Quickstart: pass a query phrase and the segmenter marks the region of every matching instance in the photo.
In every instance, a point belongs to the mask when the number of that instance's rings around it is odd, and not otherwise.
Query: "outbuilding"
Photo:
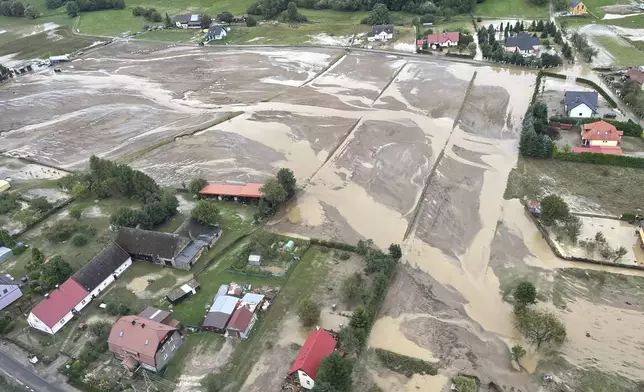
[[[9,182],[5,180],[0,180],[0,193],[9,190],[11,186]]]
[[[337,344],[336,340],[324,329],[318,329],[310,334],[301,349],[288,374],[293,376],[296,372],[301,386],[306,389],[313,389],[315,384],[315,380],[321,361],[333,353]]]

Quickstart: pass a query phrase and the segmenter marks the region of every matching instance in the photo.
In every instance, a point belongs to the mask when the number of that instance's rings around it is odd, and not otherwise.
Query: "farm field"
[[[480,16],[486,18],[548,18],[548,7],[541,7],[530,4],[528,0],[486,0],[481,3],[477,3],[473,14],[476,16]]]
[[[576,207],[616,214],[637,208],[638,172],[625,169],[517,159],[518,135],[536,78],[536,72],[449,62],[436,58],[417,58],[333,49],[191,47],[134,40],[103,46],[61,67],[61,75],[32,74],[10,81],[0,95],[12,117],[0,141],[8,153],[75,170],[85,168],[89,155],[99,152],[108,159],[123,160],[165,186],[179,187],[199,176],[213,183],[264,182],[283,167],[292,169],[300,187],[295,197],[260,229],[252,224],[255,208],[221,203],[223,236],[189,273],[137,263],[103,296],[106,301],[125,301],[135,310],[147,305],[169,306],[162,299],[169,289],[197,274],[203,290],[172,309],[175,317],[187,325],[198,325],[218,286],[231,281],[279,290],[270,309],[260,317],[248,341],[212,338],[201,333],[188,336],[188,344],[164,376],[178,391],[205,392],[200,383],[208,375],[234,390],[253,391],[276,390],[308,331],[300,329],[295,311],[298,301],[313,295],[327,308],[336,303],[337,285],[347,274],[362,270],[361,258],[350,254],[345,262],[337,253],[312,245],[287,274],[269,277],[232,274],[231,267],[239,267],[239,257],[260,231],[283,235],[305,243],[308,238],[330,239],[351,244],[369,238],[382,250],[398,242],[404,254],[369,337],[360,392],[377,385],[384,390],[443,392],[458,373],[479,377],[483,385],[499,385],[527,391],[537,391],[544,373],[555,374],[572,390],[605,384],[631,387],[643,377],[635,364],[642,362],[641,337],[636,335],[639,309],[633,289],[610,303],[571,291],[584,279],[583,273],[565,274],[566,268],[605,273],[604,282],[640,279],[638,272],[574,264],[555,258],[522,208],[519,198],[557,191]],[[534,350],[514,328],[509,294],[518,280],[526,277],[538,283],[541,304],[557,311],[571,335],[558,354]],[[407,377],[381,368],[370,355],[377,349],[441,364],[438,374]],[[512,367],[510,348],[519,342],[530,349],[520,365],[531,372],[518,372]],[[334,329],[347,319],[326,309],[320,322]],[[195,200],[183,197],[180,203],[181,214],[187,214]],[[179,219],[167,222],[161,229],[172,232]],[[584,284],[593,285],[602,275],[592,275]],[[39,98],[59,94],[61,102]],[[624,366],[619,353],[634,359]]]

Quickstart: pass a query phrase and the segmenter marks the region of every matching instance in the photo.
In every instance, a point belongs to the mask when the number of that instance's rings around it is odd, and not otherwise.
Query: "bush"
[[[201,190],[207,185],[207,181],[206,180],[201,178],[192,179],[188,187],[189,192],[194,195],[198,195]]]
[[[481,17],[477,17],[476,20],[476,21],[480,23],[481,21],[482,23],[482,18]]]
[[[452,378],[452,383],[456,386],[456,390],[460,392],[476,392],[478,388],[476,380],[472,377],[464,376],[459,375]]]
[[[317,324],[320,318],[320,314],[321,310],[319,304],[310,299],[303,299],[300,303],[297,309],[297,313],[300,320],[305,327],[309,327],[313,326]]]
[[[79,247],[84,245],[88,242],[88,238],[85,234],[81,233],[76,233],[71,237],[71,241],[73,245]]]
[[[358,299],[362,296],[363,292],[363,278],[361,274],[356,272],[350,275],[344,279],[341,286],[341,290],[342,296],[345,302],[350,302],[354,301]]]
[[[376,348],[375,353],[382,364],[389,369],[410,378],[415,374],[426,375],[437,375],[438,371],[436,366],[428,362],[418,359],[398,354],[382,349]]]
[[[45,212],[51,209],[52,205],[45,197],[41,196],[40,197],[36,197],[32,199],[29,203],[31,209],[36,212]]]
[[[346,252],[344,252],[340,254],[340,259],[343,260],[348,260],[350,258],[350,254]]]
[[[257,21],[256,18],[251,15],[247,15],[249,16],[246,19],[246,26],[249,27],[253,27],[257,25]]]
[[[79,205],[75,205],[71,207],[69,211],[69,215],[73,218],[78,220],[81,218],[83,210],[83,207]]]
[[[132,314],[132,310],[130,309],[128,305],[121,303],[108,303],[105,310],[109,314],[115,316],[119,315],[120,316]]]
[[[625,213],[620,216],[620,220],[626,221],[632,224],[634,223],[636,219],[636,215],[632,213]]]

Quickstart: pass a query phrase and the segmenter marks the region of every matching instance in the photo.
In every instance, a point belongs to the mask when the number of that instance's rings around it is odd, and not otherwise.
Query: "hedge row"
[[[445,55],[447,57],[452,57],[470,59],[472,59],[476,56],[472,54],[458,53],[447,52]]]
[[[576,153],[556,152],[552,158],[566,161],[586,163],[592,164],[607,165],[638,168],[644,168],[644,158],[640,158],[620,155],[613,155],[598,153]]]
[[[327,240],[323,240],[315,238],[310,238],[310,245],[316,245],[348,251],[355,252],[357,251],[357,247],[355,245]]]
[[[575,81],[579,83],[588,85],[593,88],[601,95],[606,99],[613,108],[617,107],[616,103],[605,90],[598,85],[594,82],[590,80],[584,78],[576,77]],[[563,79],[567,79],[568,76],[548,71],[541,71],[540,73],[546,76],[556,78]]]
[[[626,136],[632,136],[637,137],[641,135],[644,130],[641,125],[630,120],[626,122],[622,121],[607,119],[602,119],[605,121],[615,126],[618,130],[622,130]],[[577,118],[561,116],[553,116],[549,118],[549,121],[567,124],[572,124],[577,125],[590,123],[599,121],[599,118]]]

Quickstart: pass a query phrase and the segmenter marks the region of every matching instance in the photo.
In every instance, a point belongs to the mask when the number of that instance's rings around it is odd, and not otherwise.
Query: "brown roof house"
[[[247,293],[239,302],[238,306],[232,315],[226,328],[226,335],[229,336],[247,339],[257,319],[257,312],[261,307],[264,301],[265,296],[261,294]]]
[[[138,316],[123,316],[112,327],[108,340],[109,351],[117,358],[121,360],[123,365],[132,372],[139,366],[154,372],[161,372],[183,344],[185,340],[179,329],[179,323],[171,318],[167,312],[152,308],[147,308]],[[154,320],[162,320],[162,323]]]

